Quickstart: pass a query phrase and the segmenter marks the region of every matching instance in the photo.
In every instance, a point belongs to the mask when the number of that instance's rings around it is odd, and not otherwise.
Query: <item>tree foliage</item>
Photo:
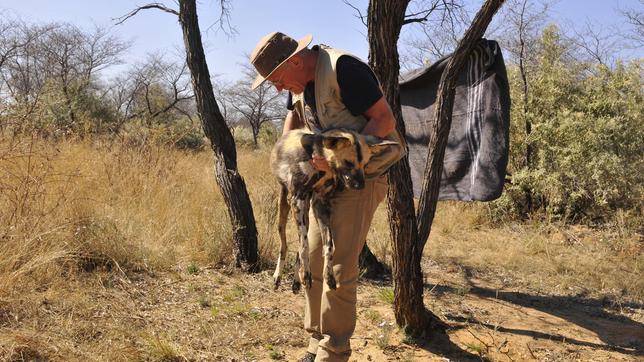
[[[93,135],[117,136],[130,143],[139,145],[147,142],[172,144],[181,148],[202,149],[205,144],[203,135],[193,117],[195,113],[192,88],[185,61],[152,52],[141,62],[132,64],[106,81],[103,70],[120,64],[129,45],[102,27],[86,30],[69,23],[32,24],[16,19],[0,20],[0,100],[2,107],[0,114],[0,130],[14,135],[31,133],[48,138],[87,137]]]
[[[17,20],[2,20],[0,26],[0,41],[3,45],[0,51],[2,58],[0,65],[0,93],[5,107],[2,117],[3,130],[8,128],[17,133],[34,131],[44,136],[84,135],[93,130],[97,119],[109,119],[113,116],[102,102],[99,73],[104,69],[120,62],[120,58],[128,47],[128,44],[111,35],[105,28],[97,28],[87,31],[70,24],[61,24],[33,25]]]
[[[577,61],[572,55],[574,50],[564,38],[557,26],[549,26],[543,32],[535,54],[536,66],[528,75],[531,90],[527,98],[527,113],[523,113],[524,99],[516,95],[521,93],[518,67],[512,64],[509,68],[511,91],[513,97],[510,164],[509,171],[512,175],[512,183],[506,187],[506,193],[494,206],[495,215],[519,216],[540,211],[549,218],[570,221],[593,221],[606,220],[618,209],[638,209],[641,214],[642,186],[644,182],[644,149],[641,145],[644,134],[642,83],[642,59],[625,63],[619,61],[613,69],[603,64]],[[525,165],[525,150],[529,145],[534,151],[532,164]],[[522,126],[527,120],[533,125],[532,132],[527,136]],[[532,207],[527,209],[526,190],[532,195]]]

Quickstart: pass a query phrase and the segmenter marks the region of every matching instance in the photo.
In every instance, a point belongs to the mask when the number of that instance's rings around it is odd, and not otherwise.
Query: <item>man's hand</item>
[[[328,163],[325,158],[325,157],[318,155],[313,155],[311,160],[310,162],[313,167],[317,170],[319,171],[328,172],[330,171],[330,167]]]

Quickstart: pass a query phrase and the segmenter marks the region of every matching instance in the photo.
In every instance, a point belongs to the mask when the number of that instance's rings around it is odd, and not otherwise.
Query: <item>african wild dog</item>
[[[366,136],[353,131],[342,129],[332,129],[321,133],[314,133],[303,130],[294,130],[287,133],[275,144],[271,156],[271,169],[281,185],[278,228],[281,244],[278,262],[273,276],[275,288],[279,287],[284,262],[286,257],[287,249],[285,228],[290,207],[296,223],[300,241],[296,266],[297,275],[294,279],[292,287],[294,293],[298,292],[302,283],[309,288],[312,282],[309,260],[309,252],[307,235],[309,222],[309,209],[312,203],[315,217],[318,223],[324,248],[324,279],[331,289],[336,289],[336,279],[333,273],[332,257],[334,250],[333,236],[330,229],[331,214],[330,199],[333,193],[347,187],[361,190],[365,185],[364,167],[374,153],[383,146],[397,143],[380,139],[373,136]],[[316,171],[310,162],[313,155],[325,156],[331,170],[327,172]]]

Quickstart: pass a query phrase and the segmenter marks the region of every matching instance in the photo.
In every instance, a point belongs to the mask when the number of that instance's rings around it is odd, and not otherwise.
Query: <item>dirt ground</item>
[[[0,340],[0,360],[61,360],[238,361],[295,361],[303,354],[308,339],[302,327],[303,295],[292,295],[286,286],[273,292],[269,271],[254,275],[225,272],[213,269],[178,270],[154,276],[127,277],[108,274],[98,284],[102,287],[84,290],[70,283],[68,290],[49,290],[17,306],[0,305]],[[584,296],[543,295],[526,289],[504,286],[503,278],[487,279],[457,267],[447,267],[430,264],[425,266],[426,279],[425,304],[453,327],[445,335],[434,335],[425,340],[406,340],[395,325],[390,299],[392,286],[386,281],[376,282],[362,281],[359,289],[358,324],[352,342],[354,351],[350,361],[465,361],[469,360],[512,361],[644,361],[644,312],[641,303],[621,303]]]

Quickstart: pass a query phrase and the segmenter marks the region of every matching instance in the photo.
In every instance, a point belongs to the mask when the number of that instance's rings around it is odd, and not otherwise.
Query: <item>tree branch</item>
[[[429,17],[437,7],[438,6],[438,2],[434,2],[429,9],[414,13],[408,14],[405,15],[405,19],[403,22],[403,26],[412,23],[423,23],[427,21]],[[424,16],[418,18],[415,16],[423,15],[424,13]]]
[[[472,51],[485,32],[494,15],[503,4],[504,0],[487,0],[477,14],[449,61],[441,77],[435,108],[435,122],[433,126],[428,152],[417,216],[419,239],[422,250],[429,236],[436,209],[443,167],[443,160],[451,123],[456,79],[460,70],[465,64]]]
[[[405,19],[403,22],[403,26],[412,23],[424,23],[428,21],[430,16],[436,11],[442,10],[443,18],[441,21],[441,25],[447,19],[452,20],[454,12],[463,6],[459,1],[449,0],[433,0],[429,8],[419,11],[413,13],[405,14]]]
[[[124,23],[128,19],[136,15],[139,11],[143,10],[152,9],[158,9],[163,11],[174,15],[179,16],[179,12],[173,9],[169,8],[164,5],[160,3],[151,3],[146,5],[138,7],[127,14],[118,18],[111,19],[117,21],[115,25],[120,25]]]
[[[366,20],[366,16],[362,14],[361,10],[352,4],[347,0],[343,0],[343,1],[346,5],[350,7],[356,11],[358,15],[355,17],[359,18],[365,27],[369,26],[368,25]]]
[[[237,34],[237,30],[232,26],[230,22],[231,14],[231,0],[219,0],[220,10],[220,15],[217,21],[207,28],[206,31],[210,31],[214,27],[218,25],[218,28],[223,31],[226,36],[230,38]]]

